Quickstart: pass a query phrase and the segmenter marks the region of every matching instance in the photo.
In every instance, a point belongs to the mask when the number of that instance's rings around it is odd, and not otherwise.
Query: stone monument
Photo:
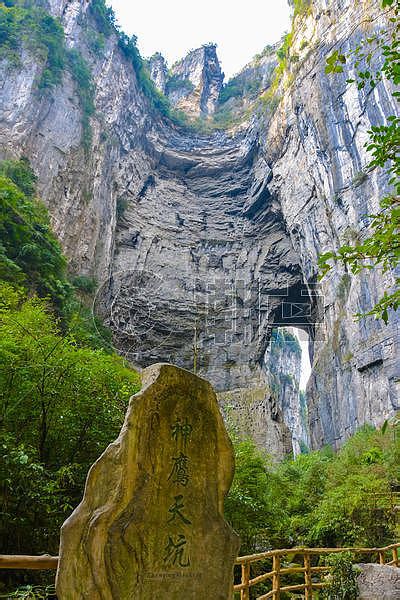
[[[239,544],[238,537],[224,520],[223,513],[224,498],[231,484],[234,468],[232,448],[219,410],[214,392],[209,383],[185,370],[166,364],[157,364],[144,370],[142,391],[131,398],[124,424],[117,440],[110,445],[89,470],[83,500],[64,524],[61,531],[60,557],[56,585],[58,600],[230,600],[232,595],[233,567]]]

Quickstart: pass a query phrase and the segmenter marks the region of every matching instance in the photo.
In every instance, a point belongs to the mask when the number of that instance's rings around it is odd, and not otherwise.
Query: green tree
[[[105,330],[99,323],[95,328],[91,313],[82,301],[93,293],[95,282],[87,277],[77,276],[68,281],[67,262],[51,229],[47,211],[36,197],[36,179],[26,160],[0,163],[0,389],[0,553],[57,553],[60,525],[81,499],[87,470],[104,449],[118,434],[130,395],[139,390],[139,377],[120,357],[116,356],[102,339]]]
[[[235,474],[232,486],[225,502],[225,514],[234,529],[239,533],[241,540],[241,553],[245,554],[254,551],[261,539],[266,543],[264,538],[268,521],[269,510],[268,499],[268,480],[267,469],[269,462],[267,457],[257,450],[253,442],[249,440],[240,441],[235,440]]]
[[[66,271],[67,263],[59,244],[51,230],[47,211],[40,201],[33,197],[36,181],[27,161],[12,162],[8,161],[0,163],[0,278],[28,286],[32,290],[37,292],[42,297],[49,296],[55,306],[60,313],[72,290],[66,278]]]
[[[0,311],[0,441],[1,448],[0,469],[3,474],[0,495],[1,512],[0,537],[6,545],[0,552],[22,552],[57,551],[58,530],[63,520],[79,500],[88,468],[117,434],[121,425],[130,395],[138,390],[139,378],[119,357],[97,350],[77,346],[72,335],[63,335],[45,300],[26,297],[24,293],[4,283],[0,287],[2,300]]]
[[[329,447],[287,459],[278,464],[273,463],[269,457],[259,452],[252,441],[240,441],[233,435],[236,460],[236,471],[234,481],[226,502],[226,516],[242,539],[241,554],[251,553],[272,548],[300,546],[329,547],[354,545],[367,546],[381,546],[394,542],[397,536],[390,500],[391,489],[398,487],[400,480],[400,462],[399,423],[395,420],[379,431],[367,425],[348,440],[341,450],[335,453]]]

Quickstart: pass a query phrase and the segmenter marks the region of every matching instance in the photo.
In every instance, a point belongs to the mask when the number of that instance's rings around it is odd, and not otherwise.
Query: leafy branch
[[[370,233],[364,241],[351,245],[343,245],[336,251],[329,251],[319,256],[320,280],[333,268],[332,263],[341,263],[355,275],[366,269],[380,268],[383,273],[394,271],[400,262],[400,166],[399,159],[400,137],[400,118],[393,115],[387,118],[386,124],[372,127],[368,132],[369,139],[365,146],[373,158],[368,167],[372,169],[377,167],[386,168],[390,184],[394,192],[386,196],[380,202],[380,212],[370,215]],[[356,79],[346,79],[347,84],[356,83],[359,90],[364,89],[367,82],[372,90],[384,77],[396,86],[400,83],[400,43],[398,39],[400,7],[400,0],[382,0],[382,8],[394,9],[389,21],[394,25],[389,32],[380,32],[364,39],[346,56],[341,50],[335,50],[326,60],[325,73],[330,74],[342,73],[349,57],[355,57],[354,68],[357,69]],[[356,315],[360,317],[371,315],[380,318],[387,324],[389,316],[389,309],[397,310],[400,304],[399,278],[395,278],[396,290],[386,289],[382,297],[369,312]],[[374,55],[379,53],[385,60],[380,71],[372,72],[371,66]],[[392,96],[398,100],[400,93],[393,90]]]

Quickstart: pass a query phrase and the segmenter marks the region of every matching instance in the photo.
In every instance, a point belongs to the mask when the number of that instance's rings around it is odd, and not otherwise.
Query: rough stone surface
[[[293,333],[286,329],[281,329],[274,333],[264,359],[266,377],[270,387],[272,395],[269,406],[275,405],[275,412],[280,411],[281,418],[289,430],[293,453],[297,455],[306,447],[310,445],[306,406],[304,393],[300,389],[302,351],[297,338]]]
[[[293,245],[299,256],[304,279],[311,283],[317,272],[317,256],[350,240],[361,239],[367,235],[366,215],[378,210],[378,200],[385,193],[386,181],[384,173],[378,169],[370,171],[366,168],[371,158],[364,147],[370,126],[382,122],[382,116],[397,112],[388,83],[382,83],[370,94],[353,86],[346,86],[345,80],[354,76],[351,61],[346,66],[343,74],[334,77],[324,74],[325,58],[338,41],[346,54],[366,33],[387,26],[379,2],[355,3],[350,0],[312,2],[310,13],[305,17],[296,19],[290,54],[298,56],[297,62],[288,61],[289,69],[283,87],[291,80],[290,92],[285,94],[268,128],[265,144],[266,157],[273,170],[270,192],[278,196]],[[352,278],[338,267],[321,283],[320,292],[324,319],[312,335],[313,370],[307,391],[312,447],[319,447],[327,442],[337,446],[366,421],[378,425],[397,411],[400,403],[399,384],[399,318],[392,314],[388,326],[371,318],[355,321],[353,314],[368,310],[381,294],[384,281],[378,271]],[[389,273],[385,283],[393,282],[393,274]]]
[[[233,475],[233,453],[213,391],[209,383],[188,372],[170,365],[158,364],[144,370],[142,391],[131,399],[125,421],[118,439],[108,447],[89,472],[83,500],[61,529],[60,564],[57,576],[57,596],[62,600],[152,600],[159,598],[197,600],[226,600],[232,597],[233,566],[239,546],[238,538],[225,521],[223,515],[224,498],[229,489]]]
[[[301,450],[302,445],[309,447],[308,425],[304,408],[304,401],[299,390],[301,362],[301,350],[296,338],[287,329],[280,329],[273,337],[266,351],[264,360],[265,372],[260,375],[259,387],[254,379],[251,387],[233,389],[218,393],[218,399],[229,427],[241,437],[253,439],[261,450],[266,451],[277,459],[282,459],[292,451],[296,456]]]
[[[260,449],[266,451],[278,460],[283,459],[292,449],[291,433],[284,421],[282,411],[276,397],[270,388],[261,382],[259,387],[240,388],[218,393],[218,399],[225,418],[231,429],[244,439],[253,439]]]
[[[398,600],[400,597],[400,568],[392,566],[373,564],[359,564],[358,566],[362,571],[357,578],[357,582],[359,589],[359,596],[360,600]]]
[[[173,105],[187,113],[190,117],[207,116],[214,113],[224,78],[216,52],[216,46],[211,43],[189,52],[187,56],[173,65],[171,69],[171,81],[174,85],[167,88],[167,94]]]
[[[84,21],[91,18],[86,0],[51,0],[50,7],[62,20],[69,47],[78,47],[90,64],[96,92],[92,150],[86,157],[81,144],[81,110],[74,83],[66,70],[62,84],[46,95],[38,95],[34,84],[44,65],[26,49],[20,70],[12,70],[3,60],[0,71],[0,156],[28,156],[39,178],[39,192],[50,209],[53,225],[75,272],[93,275],[103,284],[97,302],[114,329],[115,345],[140,367],[161,360],[192,368],[195,361],[199,371],[221,391],[269,387],[264,358],[273,325],[295,325],[286,310],[289,302],[311,303],[312,310],[296,323],[309,331],[313,370],[307,393],[311,446],[339,445],[364,422],[379,424],[399,410],[399,322],[392,314],[387,327],[372,319],[355,322],[353,314],[370,308],[386,284],[377,270],[354,278],[336,267],[319,288],[320,315],[315,289],[318,255],[346,241],[367,235],[366,214],[374,212],[387,183],[383,171],[365,169],[370,158],[364,147],[369,127],[396,111],[387,82],[380,83],[371,94],[344,84],[353,74],[351,63],[345,65],[344,73],[333,78],[324,73],[325,58],[337,44],[346,52],[368,32],[386,25],[378,0],[356,3],[351,0],[315,0],[306,16],[297,16],[291,50],[293,56],[279,91],[280,104],[252,119],[241,133],[201,135],[172,126],[154,112],[139,87],[134,70],[118,48],[116,36],[107,37],[104,51],[95,55],[88,46]],[[216,70],[209,98],[215,98],[220,78]],[[264,412],[271,413],[270,394],[265,395]],[[324,319],[314,328],[315,315]],[[283,422],[282,439],[288,426]]]
[[[155,53],[148,61],[150,76],[152,80],[155,84],[158,90],[165,94],[166,83],[168,75],[168,71],[165,59],[160,53]]]

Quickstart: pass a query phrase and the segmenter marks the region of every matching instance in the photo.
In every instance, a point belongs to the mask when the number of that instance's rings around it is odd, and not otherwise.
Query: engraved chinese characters
[[[177,456],[172,456],[172,468],[168,480],[177,486],[181,486],[185,487],[190,483],[189,466],[189,457],[185,454],[189,443],[193,428],[186,417],[183,422],[179,417],[176,421],[172,427],[172,436],[175,441]],[[177,565],[184,568],[190,566],[190,558],[188,554],[187,541],[186,533],[179,533],[176,540],[169,534],[166,548],[165,549],[164,564],[168,566],[173,565]],[[193,523],[183,514],[184,506],[184,494],[179,494],[174,497],[174,503],[169,507],[168,512],[172,515],[167,521],[167,523],[174,523],[176,518],[182,525],[189,526]]]
[[[90,600],[210,600],[229,600],[232,596],[232,573],[239,540],[223,519],[223,501],[231,482],[233,471],[232,451],[212,388],[207,382],[182,369],[163,364],[150,367],[143,372],[143,390],[131,399],[124,425],[117,440],[109,446],[89,472],[83,500],[62,528],[59,570],[57,576],[57,593],[60,600],[85,599]]]

